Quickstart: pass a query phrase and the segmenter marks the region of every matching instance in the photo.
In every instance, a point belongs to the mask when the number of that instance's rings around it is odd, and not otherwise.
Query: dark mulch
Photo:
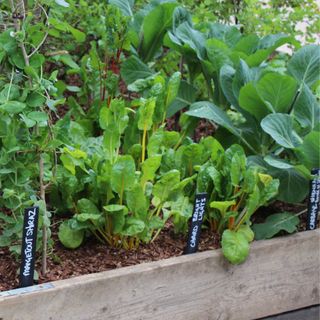
[[[48,260],[48,271],[45,277],[40,275],[39,282],[40,283],[64,279],[86,274],[94,273],[137,264],[159,260],[182,255],[186,241],[185,237],[175,235],[173,231],[172,226],[168,225],[160,234],[154,243],[141,245],[138,250],[128,251],[121,249],[113,249],[105,245],[96,242],[95,239],[88,239],[85,244],[76,250],[69,250],[65,248],[56,240],[53,251]],[[0,291],[12,289],[18,287],[18,264],[14,258],[9,252],[8,249],[0,248]],[[218,235],[209,233],[209,231],[203,230],[199,247],[199,251],[214,249],[219,248],[219,239]],[[40,272],[40,256],[35,269]],[[56,233],[52,237],[56,239]]]

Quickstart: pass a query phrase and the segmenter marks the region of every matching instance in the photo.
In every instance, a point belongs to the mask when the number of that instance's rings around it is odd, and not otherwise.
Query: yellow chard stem
[[[147,128],[145,124],[143,132],[142,145],[142,151],[141,162],[144,162],[145,160],[145,156],[146,144],[146,140]]]

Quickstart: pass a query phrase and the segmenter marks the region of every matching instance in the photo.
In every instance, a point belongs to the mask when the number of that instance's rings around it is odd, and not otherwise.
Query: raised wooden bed
[[[319,271],[319,249],[320,231],[316,230],[270,240],[253,243],[249,259],[241,265],[233,266],[226,262],[219,250],[200,253],[98,273],[55,282],[41,286],[32,287],[33,292],[24,293],[14,290],[0,293],[0,320],[54,320],[58,319],[75,320],[132,320],[139,319],[192,320],[254,319],[312,305],[319,304]]]

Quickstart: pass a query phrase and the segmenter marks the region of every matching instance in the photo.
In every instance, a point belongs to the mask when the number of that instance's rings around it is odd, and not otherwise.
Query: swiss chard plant
[[[249,243],[254,239],[254,234],[250,227],[251,224],[250,219],[259,207],[266,205],[269,201],[275,197],[278,191],[279,181],[266,174],[261,173],[257,167],[249,166],[243,148],[236,144],[225,150],[222,147],[216,140],[212,139],[211,144],[211,156],[209,160],[198,168],[197,188],[201,191],[205,191],[209,193],[209,204],[210,208],[206,217],[208,223],[211,230],[218,233],[222,236],[222,250],[225,256],[230,262],[235,264],[243,262],[249,254]]]
[[[124,101],[117,99],[101,108],[99,122],[104,135],[99,137],[87,137],[84,128],[67,117],[56,124],[56,134],[66,145],[61,151],[55,184],[51,191],[51,203],[58,207],[60,211],[72,211],[75,215],[60,226],[59,237],[63,244],[71,249],[80,245],[89,232],[100,240],[114,247],[122,247],[128,249],[136,248],[141,241],[146,242],[154,241],[169,217],[174,216],[177,221],[180,214],[185,216],[186,222],[191,213],[189,199],[185,198],[184,189],[195,179],[193,167],[193,162],[200,164],[199,160],[192,159],[188,146],[180,146],[181,142],[180,134],[176,132],[167,132],[157,126],[163,122],[163,112],[157,117],[155,113],[157,109],[165,107],[169,94],[176,95],[170,90],[172,82],[177,82],[174,77],[168,81],[166,93],[161,99],[157,107],[157,97],[142,98],[132,102],[132,108],[128,107]],[[194,162],[181,161],[185,154]],[[182,163],[179,167],[177,158]],[[130,135],[130,140],[126,139]]]

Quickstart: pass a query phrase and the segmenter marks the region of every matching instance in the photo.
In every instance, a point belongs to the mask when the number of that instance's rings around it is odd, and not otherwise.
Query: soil
[[[63,247],[57,239],[57,230],[53,230],[54,246],[53,250],[48,259],[48,271],[46,276],[39,275],[39,283],[42,283],[64,279],[86,274],[94,273],[137,264],[165,259],[171,257],[179,256],[183,254],[184,249],[186,242],[186,236],[176,236],[173,231],[172,225],[168,223],[157,239],[152,244],[141,244],[138,250],[127,251],[123,249],[113,249],[96,241],[92,238],[88,239],[85,244],[75,250],[70,250]],[[18,287],[18,272],[19,264],[7,248],[0,248],[0,291],[13,289]],[[199,244],[199,251],[202,251],[219,248],[220,244],[219,235],[210,233],[208,230],[203,230]],[[36,270],[40,272],[41,260],[39,256],[36,263]]]

